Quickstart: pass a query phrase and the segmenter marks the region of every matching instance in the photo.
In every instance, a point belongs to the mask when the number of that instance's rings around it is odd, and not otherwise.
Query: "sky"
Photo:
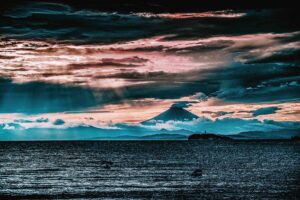
[[[253,130],[261,130],[265,131],[300,128],[300,118],[300,35],[299,12],[293,8],[242,6],[213,6],[209,4],[186,6],[175,5],[168,7],[164,3],[138,6],[114,4],[97,5],[97,0],[90,4],[66,1],[25,1],[21,4],[12,3],[0,10],[0,131],[0,140],[15,132],[30,129],[68,129],[76,127],[92,127],[109,130],[135,128],[146,128],[153,130],[186,130],[198,132],[206,130],[222,134],[231,134]],[[177,103],[184,103],[184,108],[201,117],[193,122],[171,122],[162,124],[158,123],[152,127],[144,127],[140,122],[150,119]]]

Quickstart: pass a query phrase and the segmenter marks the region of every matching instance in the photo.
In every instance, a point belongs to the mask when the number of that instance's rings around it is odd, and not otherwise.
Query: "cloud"
[[[283,122],[271,120],[270,120],[267,119],[262,122],[265,124],[269,124],[284,128],[291,129],[296,129],[300,128],[300,122],[293,122],[289,121]]]
[[[215,35],[235,35],[242,34],[278,32],[298,30],[297,22],[291,23],[285,22],[298,18],[299,14],[293,9],[262,10],[258,11],[255,6],[248,6],[251,10],[243,10],[243,13],[237,10],[205,11],[203,2],[200,6],[182,6],[182,8],[175,5],[176,9],[168,13],[162,11],[172,7],[170,3],[156,2],[152,4],[147,2],[145,6],[139,6],[144,3],[137,2],[137,6],[120,4],[110,7],[111,2],[104,3],[91,6],[82,5],[79,9],[78,4],[67,1],[69,5],[61,3],[39,2],[29,2],[25,3],[21,6],[17,4],[11,7],[6,8],[2,15],[3,21],[1,28],[2,35],[8,38],[31,39],[41,40],[43,39],[80,44],[123,42],[143,38],[152,37],[158,35],[166,35],[173,34],[167,40],[188,39],[199,37],[205,38]],[[228,7],[228,5],[222,5],[219,9]],[[142,13],[137,11],[141,9],[147,11]],[[181,12],[173,13],[177,10],[181,10]],[[193,4],[199,4],[199,2],[193,2]],[[105,9],[107,5],[110,9]],[[155,12],[151,12],[154,8]],[[211,10],[211,7],[206,8]],[[214,5],[209,3],[210,6]]]
[[[17,123],[33,123],[33,121],[32,120],[22,119],[15,119],[14,122]]]
[[[16,5],[16,6],[6,10],[3,16],[6,19],[0,28],[1,28],[3,34],[7,37],[13,36],[15,38],[30,39],[34,38],[39,40],[44,39],[51,39],[76,43],[92,43],[97,42],[106,43],[120,41],[125,41],[136,38],[152,35],[163,27],[155,26],[161,23],[161,20],[157,19],[154,20],[130,14],[124,14],[113,12],[101,12],[90,10],[77,10],[68,5],[55,3],[41,2],[28,2],[21,6]],[[15,26],[6,26],[9,24]]]
[[[55,126],[40,127],[32,126],[34,127],[24,128],[18,124],[14,123],[8,123],[0,124],[0,139],[30,139],[28,140],[37,139],[87,139],[103,137],[113,137],[125,135],[131,135],[135,136],[150,135],[161,133],[172,133],[172,131],[178,132],[180,130],[180,134],[189,135],[193,133],[200,133],[205,132],[228,135],[251,131],[268,131],[266,132],[275,131],[294,130],[296,131],[300,129],[300,122],[283,121],[265,120],[261,121],[256,119],[225,118],[213,120],[203,117],[189,121],[177,121],[157,122],[152,125],[148,125],[124,123],[114,123],[110,122],[104,123],[98,126],[86,124],[83,123],[64,126],[60,126],[65,124],[64,120],[59,118],[52,124]]]
[[[23,129],[23,127],[17,123],[0,123],[0,129],[5,130],[14,130]]]
[[[152,82],[138,86],[125,87],[126,89],[125,95],[128,94],[128,98],[134,98],[142,95],[145,98],[169,98],[171,99],[194,95],[196,93],[200,93],[192,98],[196,99],[206,100],[207,96],[216,97],[224,101],[233,102],[278,102],[299,99],[299,86],[294,82],[292,85],[288,84],[286,88],[281,86],[287,82],[287,80],[296,81],[299,79],[294,75],[300,74],[300,68],[288,66],[284,66],[264,65],[263,67],[259,65],[235,64],[231,66],[207,70],[192,71],[180,74],[168,75],[164,73],[157,74],[158,78],[151,78]],[[118,91],[123,91],[122,87]],[[272,82],[272,80],[276,80],[276,82]]]
[[[191,104],[191,102],[189,101],[178,101],[176,102],[170,106],[173,108],[186,108],[190,106]]]
[[[133,70],[128,70],[120,73],[116,73],[99,75],[94,76],[95,79],[108,78],[115,78],[132,80],[137,81],[167,81],[173,78],[171,78],[172,75],[174,79],[175,77],[173,76],[178,76],[177,74],[167,73],[162,71],[148,72],[140,72]]]
[[[299,49],[285,49],[280,51],[276,51],[267,56],[261,57],[262,58],[257,58],[253,60],[248,61],[247,63],[251,64],[258,63],[282,63],[299,64],[300,62],[300,47],[299,45]]]
[[[150,17],[155,18],[160,17],[158,18],[175,19],[183,19],[202,18],[236,18],[241,17],[245,15],[245,13],[241,13],[235,12],[231,10],[225,10],[221,11],[212,11],[197,13],[164,13],[158,14],[146,13],[142,13],[138,14],[138,15],[146,17]]]
[[[266,10],[244,10],[241,16],[237,10],[226,11],[196,12],[177,13],[165,14],[159,13],[154,17],[150,11],[145,15],[134,12],[127,13],[103,12],[79,8],[75,9],[72,5],[32,2],[22,6],[16,6],[1,14],[4,22],[0,27],[3,37],[0,43],[2,53],[0,76],[8,78],[0,82],[0,110],[4,113],[18,113],[81,112],[88,108],[130,100],[142,100],[146,98],[169,99],[175,102],[180,98],[189,97],[196,101],[206,101],[210,96],[224,102],[275,102],[296,100],[300,98],[299,87],[300,70],[297,65],[299,28],[298,22],[286,23],[300,14],[291,9]]]
[[[179,122],[181,121],[170,121],[163,123],[158,122],[152,126],[157,129],[178,130],[186,130],[194,132],[206,132],[229,135],[230,134],[236,134],[241,132],[254,131],[267,131],[289,129],[295,129],[300,128],[300,124],[292,122],[278,122],[270,120],[271,121],[265,120],[267,121],[260,121],[256,119],[250,119],[248,120],[236,118],[229,118],[217,119],[213,120],[202,117],[199,118],[192,121]]]
[[[15,57],[14,56],[10,56],[0,55],[0,59],[6,59],[4,60],[14,59]]]
[[[34,123],[35,122],[40,123],[44,123],[49,122],[49,119],[47,118],[39,118],[35,120],[27,119],[15,119],[14,122],[17,123]]]
[[[298,94],[299,87],[296,85],[285,87],[280,86],[286,83],[288,79],[293,79],[297,80],[296,76],[300,75],[300,68],[286,65],[272,65],[264,64],[263,66],[259,64],[255,65],[241,64],[233,64],[232,66],[217,69],[208,76],[206,80],[216,80],[214,84],[219,84],[219,89],[211,95],[215,96],[226,101],[245,102],[257,102],[288,101],[292,99],[299,99],[300,96]]]
[[[208,100],[208,96],[201,92],[198,92],[196,93],[189,98],[200,101],[207,101]]]
[[[39,82],[34,82],[21,84],[17,84],[7,79],[0,79],[0,109],[1,113],[36,113],[57,112],[75,110],[85,108],[96,105],[95,97],[93,93],[90,89],[73,86],[66,86],[58,84],[50,84]]]
[[[169,99],[175,99],[183,97],[192,96],[192,100],[205,101],[208,97],[216,97],[223,101],[234,102],[276,102],[293,100],[300,98],[299,93],[298,74],[300,74],[300,68],[289,66],[278,66],[264,64],[264,66],[257,64],[255,65],[235,63],[226,67],[221,67],[210,69],[204,69],[195,70],[179,73],[170,73],[161,71],[155,72],[140,72],[130,71],[105,75],[93,75],[95,80],[99,79],[101,80],[106,79],[111,82],[110,78],[117,78],[129,81],[134,82],[134,85],[121,85],[116,88],[94,88],[37,82],[25,83],[15,83],[8,79],[2,79],[0,83],[2,86],[0,89],[1,112],[6,113],[36,113],[55,112],[74,111],[89,108],[94,106],[120,102],[126,100],[140,100],[146,98]]]
[[[277,113],[275,112],[281,108],[275,107],[264,107],[266,108],[261,108],[254,111],[252,115],[254,116],[252,117],[256,117],[262,115],[267,115]]]
[[[102,67],[100,68],[106,67],[115,68],[113,67],[122,68],[130,68],[139,67],[141,66],[148,61],[148,59],[137,57],[139,56],[133,56],[135,57],[130,57],[118,59],[110,58],[103,58],[98,62],[79,63],[73,63],[68,65],[68,68],[71,69],[76,69],[76,70],[80,69],[97,68]]]
[[[53,123],[53,125],[61,125],[65,124],[65,121],[61,119],[56,119]]]
[[[229,112],[225,111],[219,111],[215,112],[211,111],[202,111],[201,114],[204,115],[202,114],[207,114],[211,117],[213,118],[217,118],[227,115],[231,115],[236,113],[233,111]]]
[[[49,119],[47,118],[39,118],[35,120],[35,122],[40,123],[45,123],[49,122]]]

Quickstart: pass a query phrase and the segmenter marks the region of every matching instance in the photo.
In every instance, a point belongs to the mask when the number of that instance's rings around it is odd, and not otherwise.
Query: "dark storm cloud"
[[[90,89],[72,86],[65,86],[57,84],[34,82],[19,84],[14,83],[6,79],[1,79],[0,84],[0,109],[1,113],[26,113],[31,114],[38,113],[59,112],[80,110],[89,108],[93,106],[113,103],[117,103],[121,101],[148,98],[168,99],[169,98],[173,99],[184,96],[193,94],[198,91],[201,84],[192,82],[187,84],[177,83],[170,83],[162,85],[160,81],[154,83],[123,87],[114,89],[96,89],[92,90]],[[203,84],[204,91],[208,90]],[[187,91],[186,88],[190,88]]]
[[[300,67],[276,65],[261,65],[239,64],[231,65],[233,66],[207,70],[196,70],[180,74],[161,72],[148,72],[142,73],[129,71],[128,73],[120,73],[95,77],[96,78],[119,78],[133,81],[150,82],[138,85],[117,88],[117,92],[106,90],[97,91],[108,96],[105,98],[115,102],[124,99],[140,99],[145,98],[172,99],[199,94],[204,94],[199,96],[204,100],[210,97],[217,97],[225,101],[240,102],[279,102],[300,99]]]
[[[274,33],[279,33],[290,32],[299,30],[300,22],[285,23],[299,17],[299,12],[295,9],[278,9],[276,10],[265,10],[245,11],[246,15],[242,17],[230,18],[195,18],[176,21],[177,26],[172,29],[173,35],[165,38],[165,40],[176,40],[201,38],[206,38],[214,36],[220,36],[229,35],[234,36],[246,34],[267,33],[271,32]]]
[[[278,126],[284,128],[292,129],[295,128],[300,128],[300,122],[288,122],[290,121],[284,122],[277,121],[271,120],[267,120],[267,119],[263,121],[264,124],[268,124]]]
[[[218,78],[219,89],[213,94],[222,99],[230,101],[243,102],[258,102],[287,101],[292,100],[299,99],[300,97],[299,93],[300,89],[299,85],[290,83],[299,81],[300,69],[299,67],[279,65],[266,64],[262,65],[256,65],[242,64],[240,65],[236,65],[229,67],[215,70],[208,79]],[[290,78],[294,81],[287,82]]]
[[[130,93],[134,96],[136,95],[159,98],[175,98],[192,95],[198,92],[201,92],[209,96],[214,96],[222,99],[226,101],[247,102],[261,102],[286,101],[298,99],[300,98],[300,68],[292,66],[272,65],[267,65],[233,64],[232,66],[208,70],[193,71],[179,74],[171,74],[160,72],[154,73],[149,76],[149,73],[143,74],[137,73],[123,74],[119,74],[118,77],[133,79],[136,81],[156,80],[154,83],[140,86],[127,87],[125,94]]]
[[[262,115],[267,115],[277,113],[275,112],[279,110],[279,108],[277,107],[264,107],[266,108],[261,108],[254,111],[252,115],[254,117]]]
[[[225,101],[242,102],[273,102],[288,101],[300,99],[300,68],[287,66],[236,64],[229,67],[206,70],[194,71],[178,74],[159,72],[139,73],[117,74],[117,78],[127,79],[137,81],[150,81],[141,84],[116,88],[98,89],[91,89],[35,82],[29,83],[17,84],[5,79],[1,80],[0,97],[1,113],[8,113],[15,112],[28,113],[58,112],[80,110],[94,106],[120,102],[126,100],[135,100],[147,98],[168,99],[175,99],[187,96],[192,96],[200,92],[206,94],[205,99],[212,97],[217,97]],[[106,77],[97,77],[100,78],[108,78]]]
[[[44,123],[49,122],[49,119],[47,118],[39,118],[35,120],[35,122],[40,123]]]
[[[150,72],[138,72],[134,70],[127,70],[124,72],[111,74],[109,75],[98,75],[94,76],[95,79],[104,78],[116,78],[138,81],[170,81],[178,79],[182,76],[181,75],[174,73],[167,73],[162,71]]]
[[[14,122],[17,123],[32,123],[35,121],[23,119],[15,119]]]
[[[2,37],[10,38],[50,40],[79,43],[109,43],[126,41],[159,35],[164,35],[173,34],[164,40],[171,40],[201,38],[223,35],[235,35],[256,33],[277,32],[289,32],[298,30],[299,24],[297,20],[292,23],[285,22],[299,18],[299,12],[295,9],[262,10],[242,11],[240,12],[246,12],[246,16],[233,18],[211,17],[206,17],[186,19],[172,19],[156,17],[149,17],[141,15],[137,15],[132,11],[128,13],[106,12],[102,12],[94,8],[89,10],[76,8],[76,4],[65,4],[41,2],[31,2],[13,6],[5,10],[0,17],[1,18],[0,29],[2,33]],[[222,48],[222,46],[216,46],[215,48]],[[198,52],[202,50],[199,46]],[[212,50],[209,46],[207,50]],[[184,11],[189,13],[189,10]]]
[[[9,60],[10,59],[14,59],[15,57],[14,56],[10,56],[0,55],[0,59],[5,59]]]
[[[106,58],[100,59],[99,62],[78,63],[69,64],[68,68],[71,69],[84,69],[88,68],[109,67],[113,67],[111,68],[117,67],[117,68],[121,67],[128,68],[128,67],[132,68],[142,66],[144,62],[145,63],[148,62],[148,59],[137,57],[139,56],[133,56],[135,57],[121,58],[122,59]]]
[[[218,87],[205,83],[205,81],[193,82],[188,82],[182,83],[184,82],[171,81],[167,82],[153,82],[135,85],[117,88],[118,89],[104,89],[96,91],[97,96],[103,100],[98,103],[102,105],[110,103],[115,103],[126,100],[135,100],[147,98],[168,99],[176,99],[181,97],[193,95],[200,90],[209,94],[217,90]]]
[[[65,124],[65,121],[61,119],[56,119],[53,123],[53,125],[61,125]]]
[[[58,85],[60,84],[50,84],[38,82],[35,82],[19,84],[14,83],[9,80],[5,79],[0,79],[0,113],[33,113],[56,112],[80,109],[96,105],[96,101],[92,91],[88,89],[77,87]]]
[[[172,0],[149,0],[145,1],[137,0],[131,0],[130,2],[122,0],[84,0],[86,1],[78,0],[22,0],[22,4],[36,2],[44,2],[70,5],[76,9],[90,10],[94,10],[108,12],[113,12],[117,11],[122,13],[139,12],[151,12],[158,13],[163,12],[167,13],[180,12],[196,12],[210,10],[216,10],[239,9],[252,9],[275,8],[282,8],[293,7],[296,3],[295,1],[287,0],[283,2],[275,2],[271,0],[259,1],[255,1],[247,2],[249,1],[227,0],[222,1],[216,0],[186,0],[183,2],[175,2]],[[10,8],[14,7],[20,3],[18,0],[11,0],[3,2],[0,8],[0,13]],[[56,6],[56,9],[62,8],[65,6]]]
[[[105,66],[105,64],[110,64],[112,63],[115,64],[132,63],[144,63],[150,60],[136,56],[133,57],[121,58],[121,59],[105,58],[101,59],[101,60]]]
[[[100,12],[96,12],[85,10],[75,10],[68,6],[67,5],[41,2],[43,3],[34,2],[18,6],[6,11],[1,17],[0,29],[4,36],[9,38],[32,39],[45,39],[56,40],[79,43],[91,43],[95,42],[100,43],[104,43],[129,40],[153,35],[158,31],[164,29],[158,25],[163,20],[157,19],[149,19],[137,16],[136,15]]]
[[[235,43],[235,37],[254,34],[267,33],[285,33],[299,31],[299,11],[294,9],[260,10],[245,10],[239,11],[247,13],[243,16],[234,18],[211,17],[213,18],[167,19],[156,17],[147,17],[131,13],[99,12],[95,9],[78,9],[78,6],[64,4],[42,3],[35,2],[13,7],[1,13],[0,30],[3,38],[46,40],[58,42],[89,43],[120,43],[126,41],[155,36],[170,35],[159,42],[195,39],[208,39],[212,37],[224,37],[228,36],[227,40],[208,42],[192,46],[178,47],[166,47],[162,45],[154,46],[142,46],[127,50],[132,52],[155,51],[173,54],[214,53],[221,51],[222,54],[239,55],[244,52],[245,62],[237,61],[218,68],[171,73],[163,71],[157,71],[141,72],[134,69],[111,74],[92,74],[93,78],[98,79],[111,78],[124,79],[141,84],[110,89],[92,89],[34,82],[30,83],[17,84],[7,80],[0,80],[0,108],[1,113],[10,112],[17,112],[32,113],[70,111],[84,109],[93,106],[119,102],[125,100],[133,100],[146,98],[173,99],[193,95],[200,92],[206,94],[205,99],[212,97],[217,97],[225,101],[246,102],[255,102],[288,101],[300,98],[300,84],[299,49],[280,49],[265,56],[247,54],[251,50],[273,46],[278,44],[256,44],[253,36],[253,43],[231,48]],[[121,59],[109,58],[101,59],[97,62],[71,64],[67,67],[79,69],[110,66],[118,68],[134,67],[140,67],[149,60],[139,57],[130,57]],[[298,41],[299,34],[295,34],[289,37],[284,36],[275,38],[279,44],[287,44]],[[59,75],[69,75],[68,71],[60,74],[44,73],[44,77]],[[33,50],[37,47],[29,44],[23,48]],[[0,59],[13,59],[6,56],[1,56]],[[54,50],[50,46],[47,52]],[[83,83],[79,81],[73,83]]]
[[[300,49],[288,49],[284,50],[275,52],[271,55],[263,58],[258,58],[251,61],[251,60],[246,63],[252,64],[259,63],[287,63],[296,64],[300,64]]]

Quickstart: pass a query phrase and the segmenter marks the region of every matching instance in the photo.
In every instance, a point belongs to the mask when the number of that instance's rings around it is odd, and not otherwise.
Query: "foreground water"
[[[254,199],[299,199],[298,191],[300,191],[300,143],[286,142],[230,142],[174,141],[93,141],[89,142],[0,142],[0,199],[85,199],[89,198],[124,199]],[[202,176],[194,177],[190,175],[196,169],[202,169]]]

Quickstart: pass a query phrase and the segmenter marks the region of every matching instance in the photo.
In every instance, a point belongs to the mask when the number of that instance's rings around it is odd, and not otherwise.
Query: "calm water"
[[[0,142],[0,199],[10,199],[14,198],[25,199],[85,199],[89,198],[102,199],[211,199],[299,199],[298,191],[300,190],[300,162],[300,143],[278,142],[218,142],[184,141],[96,141],[88,142]],[[202,176],[192,178],[191,174],[194,170],[202,168]],[[111,161],[111,163],[102,161]]]

